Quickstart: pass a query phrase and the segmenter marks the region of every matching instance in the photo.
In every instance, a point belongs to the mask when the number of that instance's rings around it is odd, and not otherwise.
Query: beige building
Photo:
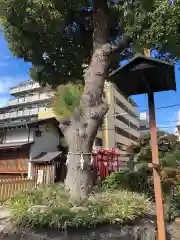
[[[104,122],[99,131],[96,138],[95,143],[96,146],[102,146],[108,148],[116,147],[124,151],[131,143],[136,143],[140,136],[140,132],[139,129],[140,125],[139,116],[137,105],[133,102],[131,98],[125,98],[122,93],[118,90],[114,84],[106,82],[104,91],[108,104],[109,102],[109,110],[104,119]],[[31,80],[29,81],[22,82],[15,86],[10,89],[10,93],[12,97],[9,101],[7,106],[0,109],[0,123],[7,122],[11,122],[32,120],[53,117],[54,115],[50,106],[51,101],[53,94],[52,90],[41,86]]]
[[[140,133],[139,129],[140,125],[138,109],[138,108],[134,101],[130,98],[126,98],[117,88],[113,83],[106,83],[105,86],[105,90],[104,88],[106,98],[108,103],[109,103],[109,110],[104,119],[103,132],[103,138],[104,142],[103,143],[104,147],[109,148],[115,147],[120,149],[124,151],[127,147],[133,143],[134,145],[140,137]]]

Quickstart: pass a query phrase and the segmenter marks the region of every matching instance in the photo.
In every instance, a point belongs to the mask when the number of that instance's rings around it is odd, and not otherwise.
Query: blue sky
[[[4,106],[7,102],[7,100],[10,96],[8,94],[9,88],[15,84],[21,81],[28,80],[29,78],[28,74],[28,70],[32,64],[26,63],[21,59],[14,58],[11,53],[8,47],[8,45],[1,32],[0,33],[0,106]]]
[[[7,101],[10,97],[8,93],[10,87],[22,81],[29,79],[28,72],[31,65],[30,63],[25,63],[22,59],[18,59],[12,56],[11,52],[8,48],[8,45],[2,33],[0,33],[0,106],[3,106],[7,104]],[[180,107],[176,107],[158,110],[156,111],[157,121],[158,126],[168,127],[170,128],[161,129],[171,132],[175,130],[174,126],[175,126],[178,119],[178,111],[180,108]],[[167,106],[175,104],[180,104],[180,71],[176,70],[176,77],[177,91],[175,92],[171,91],[158,93],[155,94],[155,101],[156,107],[160,107]],[[147,100],[147,95],[139,95],[137,96],[133,96],[133,100],[138,104],[140,112],[148,109]]]
[[[180,105],[178,106],[169,108],[157,109],[156,111],[156,115],[157,125],[160,127],[165,127],[160,129],[166,131],[170,132],[174,132],[175,130],[175,126],[178,119],[178,110],[180,110]],[[155,93],[155,104],[157,108],[161,107],[174,105],[179,104],[180,104],[180,72],[177,67],[175,67],[176,85],[177,89],[176,93],[175,91],[167,91],[163,92]],[[148,95],[144,94],[142,95],[137,95],[132,97],[134,101],[138,104],[140,112],[148,109],[148,101],[147,96]]]

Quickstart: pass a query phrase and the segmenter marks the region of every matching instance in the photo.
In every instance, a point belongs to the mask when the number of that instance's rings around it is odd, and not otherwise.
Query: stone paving
[[[174,221],[171,225],[170,223],[167,228],[171,236],[171,240],[180,240],[180,223],[176,223]]]
[[[5,228],[9,227],[10,223],[9,220],[10,215],[9,211],[8,211],[4,209],[2,208],[4,207],[0,207],[0,232],[4,231],[5,229]]]

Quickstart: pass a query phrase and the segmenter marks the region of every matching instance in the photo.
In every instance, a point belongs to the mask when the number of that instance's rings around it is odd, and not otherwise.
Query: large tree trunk
[[[69,155],[67,163],[68,167],[67,177],[65,183],[70,191],[70,195],[75,199],[80,200],[86,197],[90,192],[92,188],[93,184],[93,173],[91,163],[91,155],[93,143],[98,130],[100,124],[104,116],[108,110],[108,106],[103,97],[103,93],[105,74],[106,69],[108,65],[108,61],[107,57],[103,53],[103,46],[102,48],[95,50],[90,64],[88,69],[84,77],[85,81],[85,85],[84,90],[79,108],[74,111],[72,115],[70,120],[64,129],[62,128],[64,135],[69,147]]]
[[[67,163],[68,167],[67,177],[65,183],[70,192],[71,197],[77,200],[81,200],[88,196],[93,186],[93,178],[91,162],[91,155],[93,143],[99,127],[105,115],[108,110],[108,106],[103,97],[104,84],[107,70],[109,65],[109,59],[112,52],[118,49],[122,50],[125,47],[126,43],[122,42],[118,47],[108,43],[108,11],[107,0],[93,0],[93,17],[94,23],[93,46],[94,48],[90,64],[84,76],[85,85],[79,108],[75,110],[69,120],[62,122],[60,126],[69,147],[69,155]]]

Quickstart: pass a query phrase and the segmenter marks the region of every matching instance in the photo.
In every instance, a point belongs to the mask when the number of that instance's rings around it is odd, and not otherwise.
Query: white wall
[[[28,140],[31,141],[33,140],[33,131],[31,130],[29,135],[29,131],[28,128],[17,128],[15,129],[7,129],[5,136],[4,140],[3,138],[3,143],[7,143],[22,142],[27,142]]]
[[[36,137],[34,133],[34,144],[31,145],[30,155],[30,159],[32,159],[39,155],[40,153],[45,152],[51,152],[56,151],[58,150],[58,146],[60,142],[59,141],[59,133],[57,129],[52,125],[48,125],[48,128],[44,127],[47,125],[43,125],[39,128],[41,132],[42,130],[42,136],[40,137]]]

